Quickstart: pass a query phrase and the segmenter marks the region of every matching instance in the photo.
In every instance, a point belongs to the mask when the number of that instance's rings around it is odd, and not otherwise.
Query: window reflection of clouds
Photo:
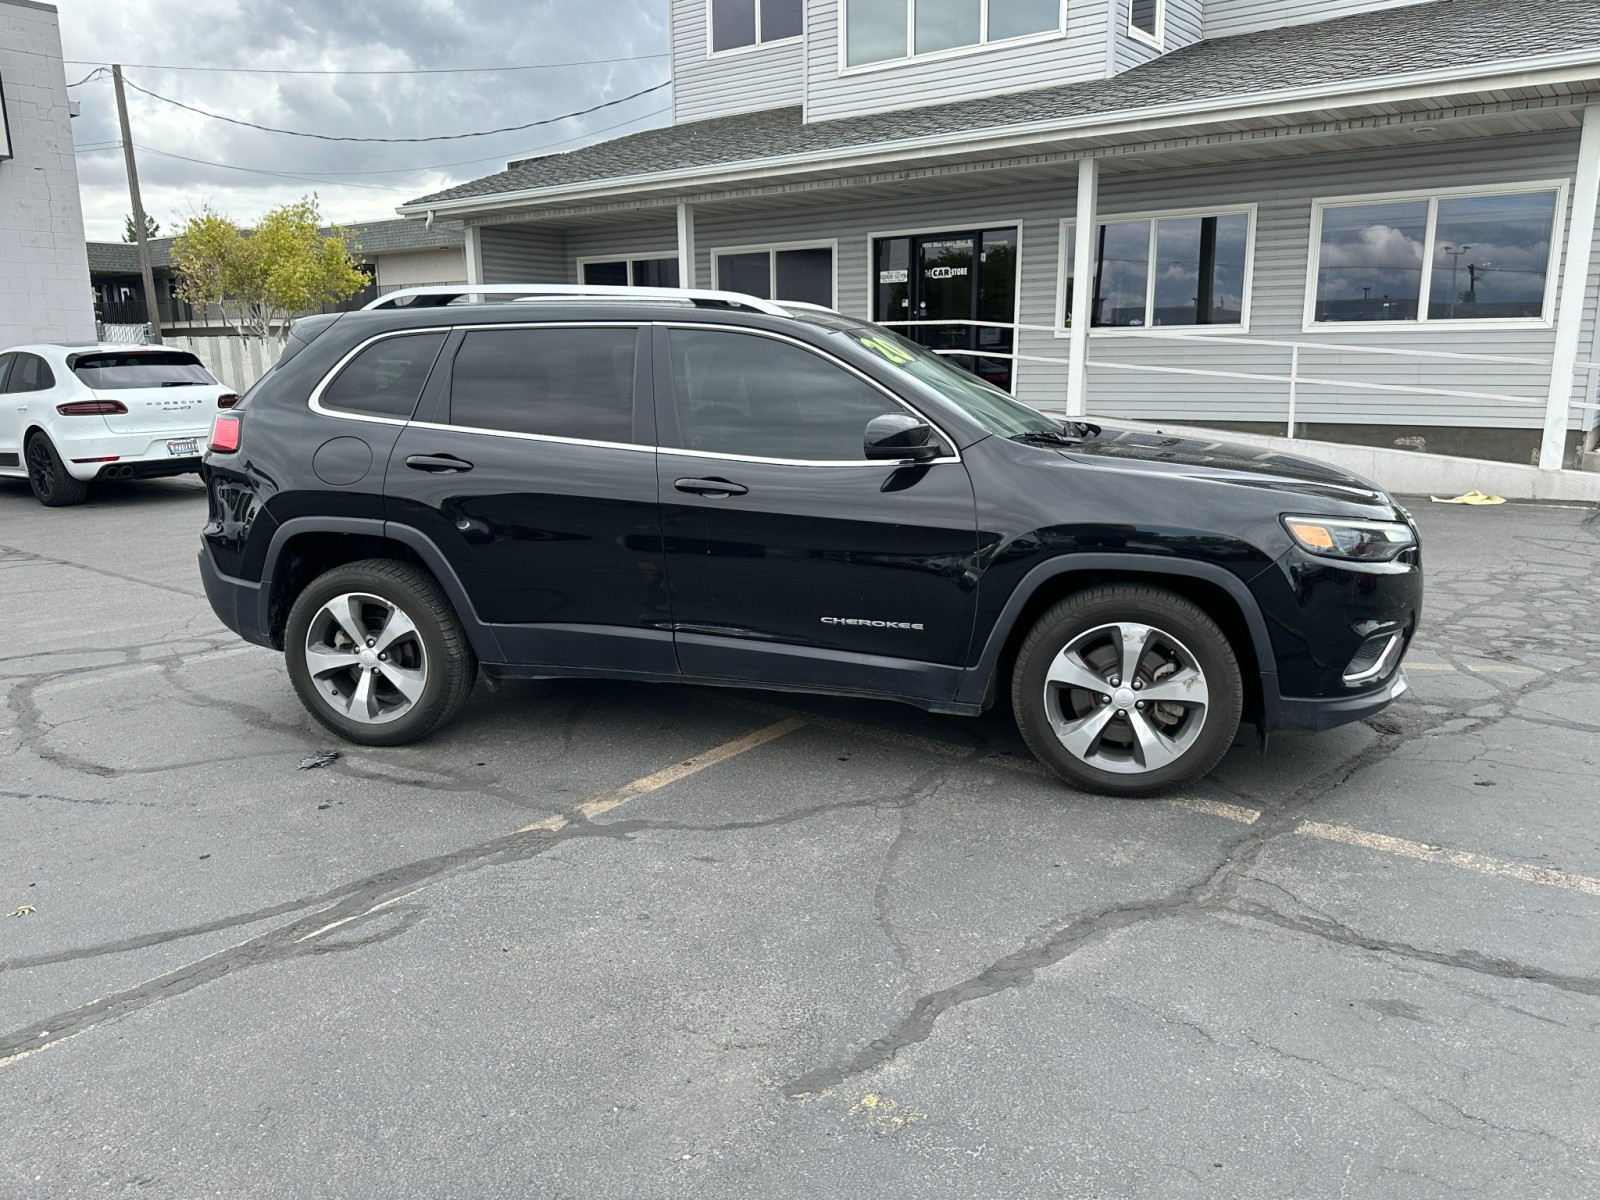
[[[1556,205],[1555,191],[1440,198],[1434,218],[1427,319],[1538,318],[1543,312]],[[1422,199],[1327,207],[1323,210],[1316,294],[1317,321],[1416,320],[1422,317],[1420,299],[1429,235],[1429,201]]]

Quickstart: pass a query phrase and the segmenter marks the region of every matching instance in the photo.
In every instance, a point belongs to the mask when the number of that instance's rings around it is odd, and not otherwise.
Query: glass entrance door
[[[1014,353],[1015,329],[983,326],[976,321],[1012,326],[1016,318],[1017,229],[1003,228],[877,239],[874,249],[874,319],[887,324],[920,343],[945,354],[952,362],[1009,391],[1013,388],[1013,360],[994,355]],[[901,324],[897,322],[962,322],[958,324]]]

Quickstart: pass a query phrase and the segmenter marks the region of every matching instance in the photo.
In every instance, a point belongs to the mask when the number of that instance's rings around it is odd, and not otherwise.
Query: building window
[[[1161,46],[1164,40],[1165,0],[1130,0],[1129,31],[1135,36]]]
[[[844,58],[846,67],[856,67],[1060,31],[1063,25],[1061,0],[845,0]]]
[[[1131,329],[1152,327],[1245,326],[1252,257],[1253,211],[1241,211],[1131,219],[1100,224],[1096,232],[1091,327]],[[1070,328],[1075,277],[1075,239],[1073,226],[1063,222],[1062,326]]]
[[[679,286],[679,271],[676,257],[663,258],[600,260],[580,260],[582,282],[587,285],[609,286],[662,287],[675,288]]]
[[[834,287],[834,249],[831,243],[811,246],[787,246],[757,249],[720,250],[713,252],[715,286],[721,289],[743,293],[765,299],[809,303],[831,308],[835,306]]]
[[[1551,255],[1562,190],[1554,186],[1508,193],[1390,197],[1352,203],[1318,202],[1313,223],[1315,293],[1308,323],[1548,320],[1552,284]]]
[[[804,0],[708,0],[711,53],[715,53],[798,37],[802,33]]]

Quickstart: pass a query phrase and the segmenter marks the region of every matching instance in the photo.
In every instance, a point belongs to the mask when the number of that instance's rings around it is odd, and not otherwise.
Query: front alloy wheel
[[[1056,738],[1067,751],[1091,767],[1115,773],[1138,774],[1167,767],[1193,747],[1205,725],[1209,694],[1206,677],[1191,651],[1169,632],[1139,623],[1120,622],[1094,628],[1076,638],[1055,657],[1046,676],[1043,703]]]
[[[1225,634],[1210,616],[1187,598],[1144,584],[1112,584],[1091,588],[1064,599],[1041,617],[1022,644],[1013,674],[1012,701],[1019,727],[1031,750],[1066,781],[1084,790],[1127,796],[1154,795],[1208,773],[1232,744],[1242,712],[1243,685],[1237,660]]]

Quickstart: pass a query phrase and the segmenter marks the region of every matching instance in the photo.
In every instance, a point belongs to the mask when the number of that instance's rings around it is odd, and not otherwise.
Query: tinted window
[[[904,410],[880,390],[817,354],[783,341],[751,335],[678,329],[671,333],[672,367],[684,448],[749,456],[816,461],[864,460],[863,442],[867,424],[875,416]]]
[[[592,262],[584,264],[583,273],[584,277],[583,282],[589,285],[618,286],[627,286],[629,282],[628,273],[628,264],[625,260],[615,262]]]
[[[9,354],[0,354],[0,393],[6,392],[6,379],[8,367],[10,366],[13,356]]]
[[[352,360],[323,392],[320,403],[327,408],[362,414],[407,419],[411,417],[430,370],[445,340],[445,333],[428,333],[387,338],[369,345]]]
[[[638,333],[633,327],[488,330],[468,333],[455,359],[451,387],[451,424],[476,428],[615,443],[633,443],[633,386]]]
[[[105,353],[78,356],[72,363],[73,373],[86,385],[97,390],[112,390],[201,385],[215,386],[217,382],[193,354],[175,351],[154,351],[141,353]]]
[[[42,358],[27,354],[18,354],[8,389],[11,392],[29,392],[47,390],[55,387],[55,379],[49,366]]]

